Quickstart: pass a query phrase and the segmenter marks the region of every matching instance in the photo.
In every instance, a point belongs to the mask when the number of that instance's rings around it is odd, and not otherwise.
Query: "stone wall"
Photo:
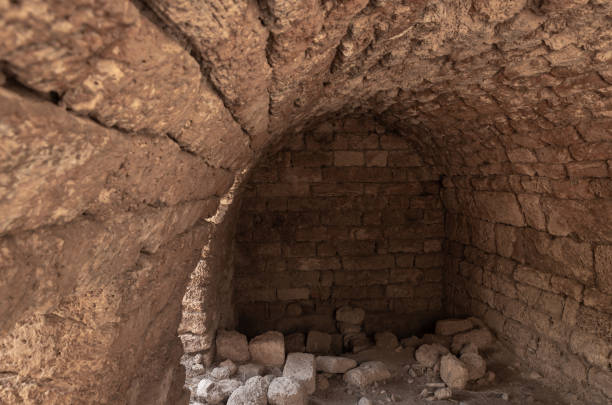
[[[311,131],[290,136],[282,148],[265,159],[254,169],[245,191],[237,232],[236,254],[235,295],[240,329],[252,335],[270,329],[277,329],[284,332],[317,330],[334,331],[333,310],[342,304],[349,303],[367,310],[365,327],[368,332],[390,329],[403,336],[425,329],[441,311],[444,216],[439,196],[440,176],[407,141],[389,132],[364,116],[350,119],[327,121]]]
[[[587,398],[590,403],[607,403],[612,395],[612,324],[610,316],[612,312],[612,255],[610,217],[610,167],[605,160],[607,154],[599,152],[607,145],[585,146],[575,133],[564,140],[571,145],[531,149],[525,148],[508,151],[509,159],[525,169],[536,165],[542,175],[534,177],[514,174],[448,176],[444,179],[443,199],[446,210],[446,233],[448,240],[445,298],[449,311],[454,314],[472,314],[480,317],[496,332],[497,336],[531,366],[564,387]],[[602,136],[601,128],[592,127],[582,133],[588,138]],[[554,141],[562,142],[560,134]]]
[[[445,199],[449,242],[449,308],[457,312],[504,314],[495,330],[517,349],[527,347],[540,369],[545,358],[558,365],[541,370],[552,378],[610,395],[612,375],[602,359],[610,344],[610,260],[612,197],[610,192],[612,51],[612,2],[607,0],[339,1],[273,1],[217,2],[186,0],[72,0],[0,1],[0,334],[0,403],[85,403],[142,404],[185,403],[177,328],[181,319],[181,296],[210,236],[211,220],[219,211],[219,200],[271,141],[319,122],[329,115],[362,110],[418,145],[418,153],[429,163],[429,157],[447,175]],[[458,269],[488,269],[491,258],[501,257],[512,265],[504,279],[515,287],[504,294],[474,279],[452,275]],[[517,282],[534,293],[536,305],[517,292]],[[512,315],[502,304],[504,298],[521,312]],[[537,270],[535,277],[526,276],[523,267]],[[577,313],[575,326],[570,319],[572,304]],[[564,302],[560,329],[558,302]],[[228,270],[215,279],[227,283]]]

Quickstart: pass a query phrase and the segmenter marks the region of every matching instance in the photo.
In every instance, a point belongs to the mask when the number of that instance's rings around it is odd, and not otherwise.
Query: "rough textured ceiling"
[[[56,92],[65,106],[81,114],[88,114],[104,124],[122,129],[172,133],[181,143],[192,144],[185,122],[202,120],[202,115],[222,116],[211,93],[216,93],[249,137],[252,149],[258,150],[273,136],[303,125],[329,112],[359,109],[374,113],[404,128],[420,127],[440,134],[511,121],[547,129],[555,125],[576,125],[581,119],[610,118],[611,2],[604,0],[529,1],[525,0],[425,1],[282,1],[216,2],[151,0],[139,5],[147,19],[129,2],[98,2],[93,10],[88,1],[64,2],[31,2],[31,6],[5,13],[3,32],[4,55],[9,71],[17,74],[19,80],[35,90]],[[44,28],[50,28],[42,38],[27,33]],[[167,37],[169,32],[179,43]],[[226,123],[234,132],[233,122]]]

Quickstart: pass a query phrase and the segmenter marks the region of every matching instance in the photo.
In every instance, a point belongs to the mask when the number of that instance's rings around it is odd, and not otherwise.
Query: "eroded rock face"
[[[612,4],[605,0],[543,2],[476,0],[472,2],[432,1],[400,2],[356,0],[337,2],[223,2],[213,7],[211,2],[150,0],[142,8],[129,1],[0,1],[0,337],[0,361],[6,376],[0,383],[0,403],[185,403],[184,374],[179,364],[182,347],[176,333],[181,317],[181,300],[195,263],[206,263],[192,279],[216,292],[204,306],[199,294],[189,289],[181,331],[187,352],[210,352],[216,327],[230,328],[231,267],[226,260],[233,233],[230,188],[268,145],[282,136],[349,113],[371,120],[409,141],[418,158],[438,173],[444,207],[445,285],[449,312],[477,315],[520,354],[552,378],[603,403],[611,399],[604,349],[610,342],[610,259],[612,196],[610,183],[612,147],[610,19]],[[443,290],[412,290],[414,278],[384,290],[372,287],[366,294],[395,297],[396,307],[408,313],[417,293],[428,297]],[[310,299],[303,288],[288,288],[273,295],[288,300]],[[402,267],[431,265],[431,257],[412,262],[411,252],[402,252]],[[339,153],[338,165],[362,164],[355,154]],[[365,158],[362,166],[382,164],[381,153]],[[218,316],[203,317],[203,307],[218,309]],[[388,172],[400,177],[408,172],[389,165]],[[329,282],[329,273],[320,273],[318,280]]]

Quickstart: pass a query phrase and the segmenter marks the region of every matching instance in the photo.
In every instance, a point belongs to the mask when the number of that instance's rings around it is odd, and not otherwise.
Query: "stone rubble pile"
[[[495,379],[495,374],[491,371],[487,372],[487,366],[485,360],[478,351],[492,347],[495,338],[482,321],[474,317],[465,319],[449,319],[441,320],[436,323],[435,335],[426,335],[421,339],[413,337],[402,340],[402,347],[415,347],[415,359],[417,363],[409,367],[409,375],[414,378],[418,376],[426,375],[433,378],[439,377],[443,383],[439,384],[434,383],[430,384],[421,392],[421,396],[429,400],[436,400],[451,399],[453,390],[463,390],[471,382],[482,385]]]
[[[494,374],[487,371],[486,361],[478,352],[492,345],[494,339],[490,331],[476,318],[440,320],[436,325],[436,334],[427,334],[420,338],[414,336],[400,340],[390,332],[375,333],[373,341],[361,330],[365,312],[359,308],[343,307],[337,310],[336,319],[340,333],[336,336],[318,331],[310,331],[307,335],[295,333],[285,336],[280,332],[270,331],[255,337],[248,342],[246,336],[234,331],[219,331],[216,342],[218,364],[210,369],[199,381],[193,392],[191,404],[266,405],[305,405],[314,391],[325,391],[330,385],[329,379],[336,376],[347,386],[347,392],[364,392],[365,388],[371,386],[377,387],[378,383],[393,378],[392,373],[383,361],[365,361],[359,362],[352,358],[338,355],[344,353],[358,353],[369,348],[390,352],[413,350],[416,363],[407,365],[403,368],[408,371],[408,383],[412,383],[416,377],[426,376],[431,380],[442,381],[428,383],[420,395],[429,400],[452,399],[453,390],[465,389],[469,382],[485,382],[494,380]],[[363,395],[359,403],[369,403],[370,399]]]

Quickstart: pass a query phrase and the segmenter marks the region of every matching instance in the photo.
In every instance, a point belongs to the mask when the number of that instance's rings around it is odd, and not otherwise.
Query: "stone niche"
[[[235,256],[234,295],[239,328],[250,336],[273,329],[286,333],[316,330],[332,333],[336,331],[334,310],[345,303],[366,309],[365,329],[368,333],[389,330],[403,336],[425,331],[440,316],[443,306],[443,267],[444,213],[440,197],[441,175],[407,140],[385,129],[369,118],[357,117],[349,119],[327,121],[306,132],[293,135],[263,159],[253,171],[245,187],[236,233]]]

